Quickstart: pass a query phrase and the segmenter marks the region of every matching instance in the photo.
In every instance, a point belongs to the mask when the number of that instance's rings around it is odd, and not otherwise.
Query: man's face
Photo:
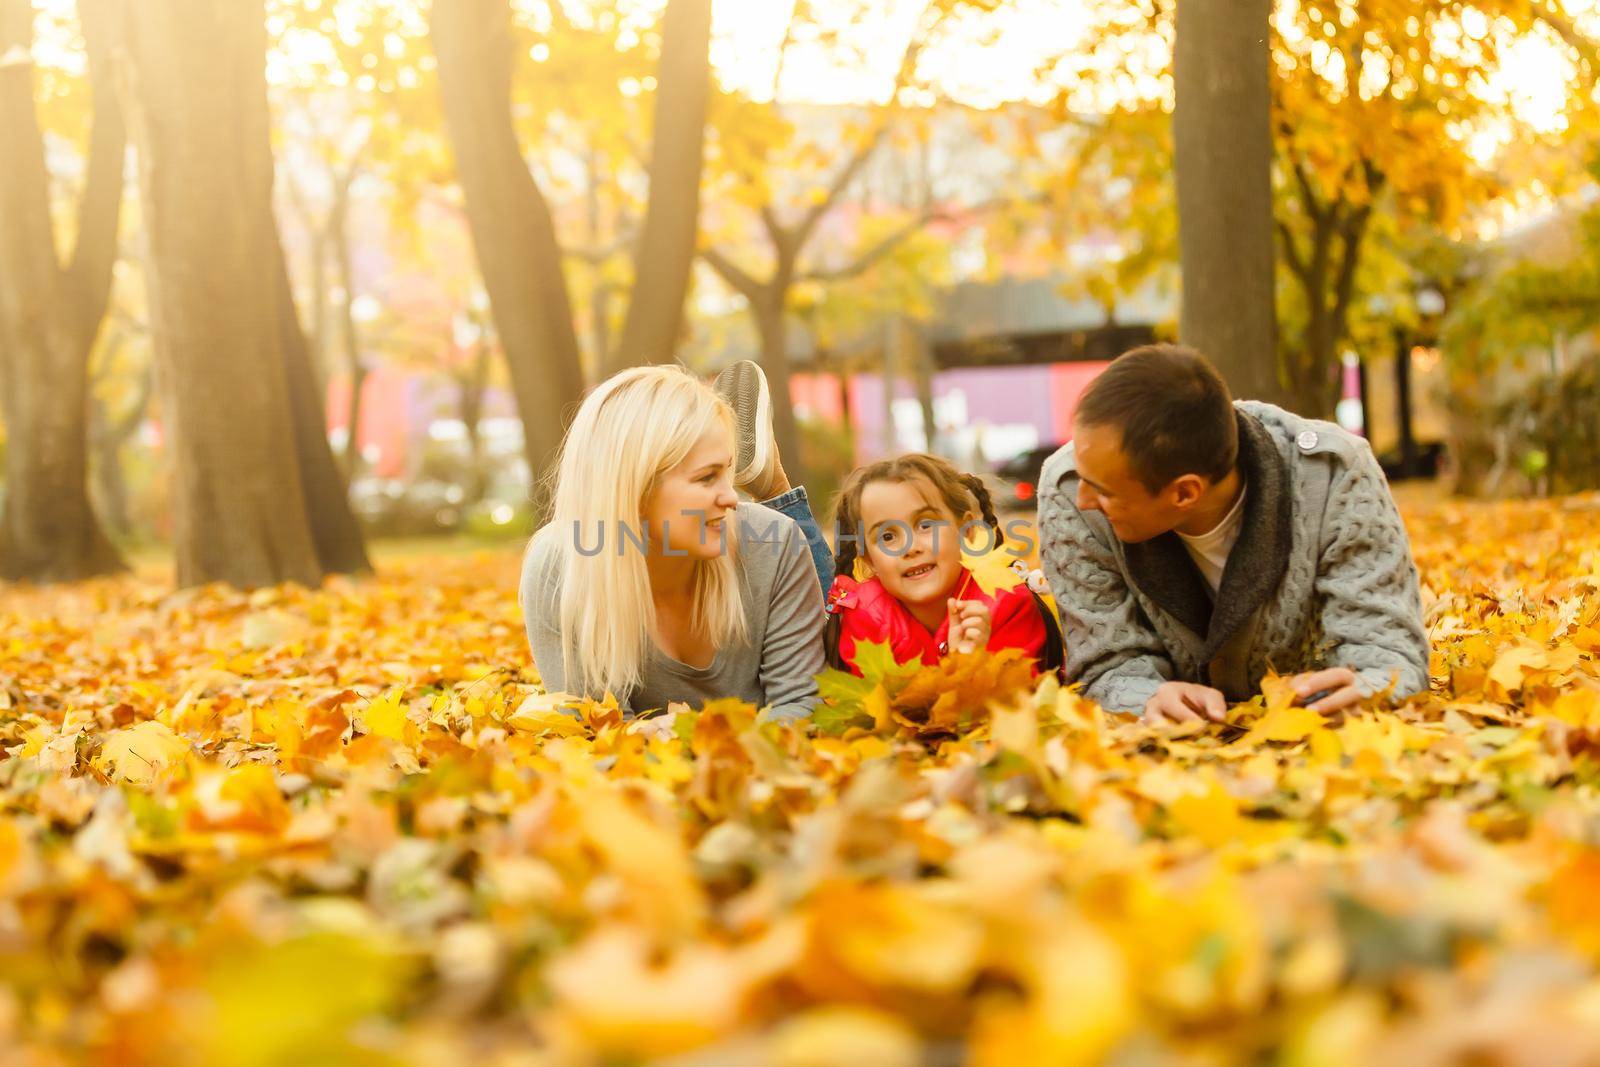
[[[1094,510],[1104,513],[1118,538],[1125,543],[1138,543],[1152,539],[1172,530],[1181,522],[1188,509],[1184,505],[1187,495],[1176,491],[1177,483],[1153,494],[1133,472],[1122,447],[1120,427],[1105,425],[1080,425],[1075,426],[1074,441],[1077,468],[1080,480],[1076,503],[1080,510]]]

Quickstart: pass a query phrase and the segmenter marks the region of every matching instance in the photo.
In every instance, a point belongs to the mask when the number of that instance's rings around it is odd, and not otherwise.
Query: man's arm
[[[1418,577],[1405,529],[1378,463],[1367,446],[1362,448],[1353,462],[1336,476],[1330,488],[1315,588],[1322,603],[1321,617],[1327,666],[1348,668],[1357,674],[1356,687],[1367,696],[1395,685],[1395,695],[1402,698],[1428,689],[1429,647],[1423,622]]]
[[[1145,622],[1109,546],[1103,543],[1062,488],[1041,489],[1038,526],[1043,567],[1062,623],[1067,681],[1083,682],[1084,695],[1110,710],[1138,713],[1175,673],[1160,639]]]

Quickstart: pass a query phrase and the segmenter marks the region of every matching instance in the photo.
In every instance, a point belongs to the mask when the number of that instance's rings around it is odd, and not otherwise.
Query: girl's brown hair
[[[903,483],[926,479],[956,520],[969,513],[977,512],[995,534],[994,546],[1004,544],[1004,536],[996,517],[990,492],[977,475],[961,473],[945,459],[925,453],[909,453],[879,461],[856,469],[846,478],[837,495],[834,510],[834,523],[837,539],[835,570],[839,575],[853,576],[855,562],[866,543],[866,532],[863,528],[860,507],[862,494],[867,485],[881,481]]]

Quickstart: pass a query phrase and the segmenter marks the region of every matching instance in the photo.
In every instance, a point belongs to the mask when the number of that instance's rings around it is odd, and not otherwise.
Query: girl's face
[[[665,473],[645,501],[641,512],[649,532],[649,548],[653,555],[687,556],[692,559],[712,559],[728,550],[737,501],[732,482],[733,449],[731,432],[720,424],[702,436],[683,461]],[[637,551],[635,545],[627,544],[622,551]]]
[[[955,517],[926,478],[907,482],[875,481],[864,486],[860,500],[861,519],[866,536],[865,557],[887,592],[910,607],[944,612],[946,599],[955,594],[962,577],[961,526],[973,518],[972,514]]]

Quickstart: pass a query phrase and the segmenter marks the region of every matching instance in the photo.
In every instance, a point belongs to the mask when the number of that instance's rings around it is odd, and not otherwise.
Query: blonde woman
[[[551,521],[535,535],[523,564],[521,601],[533,656],[548,691],[597,697],[610,691],[629,713],[645,713],[679,700],[698,706],[711,699],[735,697],[769,709],[772,717],[793,719],[809,715],[817,700],[816,674],[823,669],[823,611],[819,579],[801,525],[778,510],[738,499],[736,481],[750,485],[748,433],[762,429],[761,412],[742,402],[739,413],[715,390],[678,367],[660,366],[625,370],[602,383],[584,400],[566,436],[557,470]],[[774,453],[761,464],[759,488],[789,487]]]

